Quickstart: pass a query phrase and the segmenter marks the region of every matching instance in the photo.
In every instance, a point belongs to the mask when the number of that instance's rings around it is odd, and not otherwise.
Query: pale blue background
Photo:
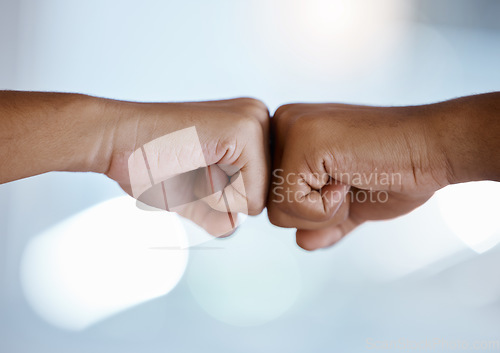
[[[125,311],[82,332],[70,332],[53,327],[39,318],[26,303],[19,283],[19,263],[22,252],[29,239],[76,212],[121,193],[116,185],[102,176],[59,174],[44,175],[0,186],[0,352],[288,352],[360,352],[365,350],[367,339],[426,339],[439,338],[469,340],[500,339],[500,246],[480,255],[467,248],[444,224],[435,201],[407,217],[390,222],[365,225],[336,247],[325,251],[306,253],[294,246],[293,232],[272,228],[264,216],[246,221],[247,234],[254,233],[278,239],[294,256],[300,269],[302,291],[294,306],[281,317],[259,326],[242,328],[215,320],[197,304],[184,280],[169,294]],[[20,1],[2,0],[0,4],[0,88],[7,89],[80,92],[112,98],[147,101],[179,101],[251,96],[262,99],[273,112],[281,104],[298,101],[328,101],[383,105],[423,104],[465,95],[500,90],[500,28],[492,21],[481,20],[481,14],[500,19],[500,12],[494,2],[462,1],[455,11],[440,10],[441,18],[420,13],[408,18],[409,29],[389,54],[371,70],[341,74],[341,68],[328,68],[328,58],[309,64],[291,57],[284,38],[287,30],[273,26],[269,2],[263,1]],[[203,255],[192,251],[187,271],[202,271]],[[495,298],[486,305],[476,303],[474,299],[486,291]],[[481,3],[487,8],[478,14],[470,10]],[[259,246],[266,247],[265,237],[259,237]],[[257,262],[259,247],[251,248]],[[434,10],[428,1],[424,11]]]

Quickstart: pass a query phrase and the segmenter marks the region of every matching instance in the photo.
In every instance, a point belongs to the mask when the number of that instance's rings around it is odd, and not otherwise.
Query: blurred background
[[[248,218],[234,236],[221,240],[210,239],[196,227],[174,215],[140,210],[111,180],[96,174],[50,173],[0,186],[0,352],[276,352],[358,352],[384,349],[445,352],[454,349],[500,351],[500,186],[492,182],[471,183],[445,188],[422,207],[405,217],[387,222],[365,224],[333,248],[309,253],[295,245],[294,230],[279,229],[269,224],[265,214]],[[500,2],[495,0],[376,0],[134,1],[0,0],[0,89],[76,92],[118,99],[142,101],[185,101],[250,96],[263,100],[273,112],[279,105],[292,102],[337,102],[378,105],[424,104],[461,96],[500,90]],[[197,246],[175,251],[170,248],[197,238]]]

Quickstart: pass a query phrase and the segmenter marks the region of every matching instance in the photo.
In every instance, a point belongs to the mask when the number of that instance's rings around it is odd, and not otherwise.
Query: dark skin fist
[[[376,107],[336,104],[292,104],[279,107],[272,120],[275,142],[273,173],[268,203],[269,220],[277,226],[297,228],[296,239],[299,246],[308,250],[331,246],[365,221],[389,219],[408,213],[424,203],[439,189],[450,183],[450,165],[435,132],[434,108],[430,107]]]

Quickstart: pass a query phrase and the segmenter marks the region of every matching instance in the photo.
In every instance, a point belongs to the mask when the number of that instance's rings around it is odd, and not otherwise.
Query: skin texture
[[[34,92],[0,91],[0,183],[7,182],[52,171],[91,171],[100,172],[105,171],[109,154],[105,141],[111,140],[111,133],[114,122],[103,113],[102,106],[102,100],[83,95],[54,93]]]
[[[268,212],[271,223],[281,227],[297,228],[296,239],[298,245],[308,251],[333,245],[358,226],[367,221],[390,219],[406,214],[426,202],[438,189],[453,183],[477,180],[500,180],[500,162],[498,156],[500,149],[500,97],[498,93],[492,94],[465,98],[426,106],[404,107],[375,107],[335,104],[291,104],[280,107],[274,115],[272,124],[275,145],[274,150],[273,175],[268,203]]]
[[[297,228],[297,243],[305,249],[311,250],[332,245],[365,221],[388,219],[408,213],[428,200],[436,190],[453,183],[483,180],[500,181],[500,92],[467,97],[430,105],[409,107],[374,107],[337,104],[293,104],[280,107],[272,118],[273,162],[272,182],[270,186],[269,118],[267,108],[259,100],[244,98],[207,102],[181,103],[141,103],[117,101],[77,94],[0,91],[0,184],[52,171],[66,171],[103,173],[119,183],[126,192],[132,194],[128,164],[131,155],[143,146],[164,136],[195,126],[202,154],[181,140],[170,149],[158,149],[150,157],[150,161],[167,166],[164,174],[179,172],[198,159],[210,166],[210,178],[196,173],[181,178],[172,185],[173,191],[204,199],[173,210],[217,236],[228,235],[235,227],[228,218],[227,203],[233,210],[255,215],[261,212],[267,203],[269,218],[274,225]],[[226,201],[219,192],[206,197],[212,184],[218,190],[226,190]],[[242,176],[244,187],[229,183],[238,176]]]
[[[117,181],[126,192],[131,194],[128,161],[131,154],[142,145],[173,132],[195,126],[203,152],[204,162],[210,166],[211,176],[199,175],[183,178],[170,191],[168,197],[172,200],[172,193],[182,196],[191,192],[200,197],[212,193],[207,190],[210,186],[209,179],[220,189],[224,188],[231,212],[239,211],[252,215],[258,215],[265,207],[269,181],[269,116],[266,106],[260,101],[248,97],[221,101],[186,103],[135,103],[106,101],[106,109],[124,112],[115,124],[109,167],[105,173],[111,178]],[[234,212],[229,220],[227,209],[221,193],[219,192],[210,197],[171,209],[198,224],[211,234],[217,236],[227,235],[235,230],[237,217]],[[183,166],[190,164],[199,156],[193,151],[191,144],[183,144],[181,140],[174,151],[156,152],[149,160],[157,160],[167,167],[173,166],[186,170]],[[230,186],[223,188],[239,170],[244,184],[243,192]],[[154,201],[151,206],[157,206]]]
[[[265,206],[269,182],[269,116],[266,106],[256,99],[244,98],[207,102],[183,103],[139,103],[110,100],[76,94],[0,91],[0,163],[0,184],[11,181],[51,171],[88,171],[102,173],[119,183],[126,192],[131,194],[128,164],[129,157],[135,150],[155,139],[176,131],[195,126],[203,153],[202,160],[210,165],[212,183],[220,190],[224,189],[232,211],[244,211],[251,215],[259,214]],[[218,236],[230,234],[237,225],[236,215],[230,223],[227,210],[220,193],[173,210],[200,225],[209,233]],[[180,142],[175,150],[157,153],[151,158],[176,167],[178,172],[192,160],[194,152],[189,145]],[[197,181],[186,177],[178,187],[180,193],[186,190],[207,196],[207,177]],[[241,196],[233,187],[223,188],[237,171],[242,175],[245,193]]]

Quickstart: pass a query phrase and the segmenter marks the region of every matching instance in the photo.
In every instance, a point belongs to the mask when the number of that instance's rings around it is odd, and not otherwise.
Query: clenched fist
[[[237,213],[255,215],[260,213],[265,206],[269,180],[269,131],[269,116],[266,106],[258,100],[246,98],[219,101],[186,103],[138,103],[107,101],[108,110],[121,112],[120,119],[115,120],[112,144],[110,142],[111,158],[107,175],[118,182],[126,192],[148,205],[165,210],[174,211],[198,224],[213,235],[220,236],[230,234],[237,226]]]
[[[237,225],[236,213],[259,214],[267,203],[270,221],[278,226],[297,228],[297,243],[305,249],[314,249],[331,245],[360,224],[368,220],[389,219],[409,212],[429,199],[435,191],[448,184],[480,180],[500,180],[500,92],[467,97],[430,105],[407,107],[376,107],[335,104],[293,104],[280,107],[272,120],[274,145],[274,168],[269,186],[269,118],[266,106],[258,100],[247,98],[191,103],[144,103],[117,101],[78,94],[35,92],[0,91],[0,184],[51,171],[88,171],[102,173],[117,181],[123,189],[143,203],[157,208],[176,212],[200,225],[210,233],[219,236],[231,233]]]
[[[280,107],[274,114],[273,123],[275,143],[273,176],[268,204],[268,211],[271,222],[277,226],[297,228],[296,238],[299,246],[310,250],[332,245],[364,221],[388,219],[408,213],[429,199],[435,191],[450,183],[451,166],[439,137],[440,111],[439,106],[407,107],[375,107],[337,104],[291,104]]]

